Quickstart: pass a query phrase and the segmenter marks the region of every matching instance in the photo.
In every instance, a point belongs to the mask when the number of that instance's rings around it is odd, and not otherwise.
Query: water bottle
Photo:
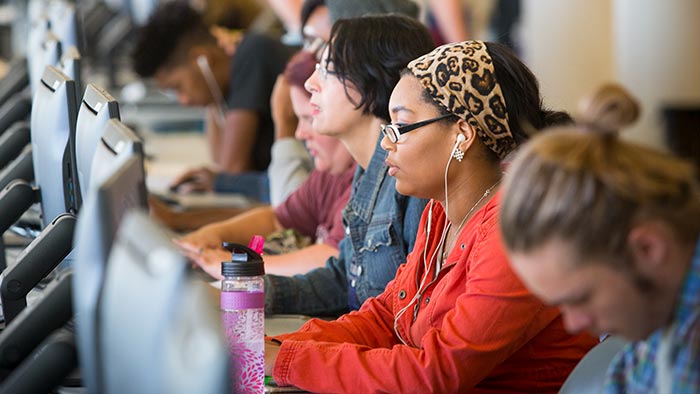
[[[243,245],[224,243],[224,247],[232,252],[232,258],[230,262],[222,262],[222,269],[221,304],[223,325],[230,350],[232,387],[234,393],[247,394],[264,393],[264,269],[262,257],[259,253]]]

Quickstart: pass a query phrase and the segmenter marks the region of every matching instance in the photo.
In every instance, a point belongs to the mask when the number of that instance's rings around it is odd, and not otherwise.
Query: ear
[[[459,119],[456,124],[459,129],[458,133],[462,135],[464,138],[459,144],[460,150],[466,152],[472,145],[478,137],[476,133],[472,127],[463,119]],[[457,139],[454,140],[457,141]]]
[[[212,51],[208,47],[204,46],[199,46],[197,45],[190,48],[188,52],[188,59],[191,64],[195,67],[197,67],[197,60],[200,56],[204,56],[209,64],[211,65],[213,60]]]
[[[667,268],[665,265],[668,261],[670,250],[670,240],[667,233],[659,224],[653,223],[643,223],[633,227],[627,237],[627,246],[633,260],[634,266],[644,275],[651,278],[657,276]]]

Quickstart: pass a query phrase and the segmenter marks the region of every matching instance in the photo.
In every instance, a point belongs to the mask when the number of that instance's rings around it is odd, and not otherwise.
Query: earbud
[[[456,142],[451,152],[450,157],[454,157],[457,161],[461,162],[464,156],[464,152],[460,149],[459,148],[459,144],[467,139],[465,137],[463,134],[459,134],[458,133]]]
[[[455,143],[451,152],[451,156],[458,148],[458,145],[462,142],[466,140],[465,136],[462,134],[457,134],[457,136],[456,143]]]

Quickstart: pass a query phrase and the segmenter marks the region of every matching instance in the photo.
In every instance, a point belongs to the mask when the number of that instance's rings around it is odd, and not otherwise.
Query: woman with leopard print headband
[[[292,384],[312,392],[414,392],[418,393],[511,392],[556,393],[577,362],[597,340],[587,335],[571,335],[566,332],[558,309],[544,305],[526,289],[511,270],[501,244],[497,217],[501,159],[526,138],[519,119],[541,128],[548,115],[541,108],[536,80],[525,66],[504,47],[475,41],[444,46],[411,62],[393,92],[388,107],[392,123],[381,127],[384,134],[382,146],[388,153],[386,164],[400,194],[433,199],[423,213],[414,248],[382,294],[366,300],[360,309],[331,322],[311,320],[299,332],[276,337],[282,344],[266,346],[266,361],[276,359],[267,367],[279,384]],[[364,60],[355,58],[358,65]]]

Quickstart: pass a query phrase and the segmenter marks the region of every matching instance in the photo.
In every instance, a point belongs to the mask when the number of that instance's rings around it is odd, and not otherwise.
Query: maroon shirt
[[[306,181],[280,205],[274,211],[280,224],[285,228],[293,228],[303,235],[310,236],[318,242],[324,243],[337,248],[344,235],[344,227],[342,223],[342,212],[349,199],[355,166],[352,166],[342,174],[336,175],[321,171],[313,170]]]

